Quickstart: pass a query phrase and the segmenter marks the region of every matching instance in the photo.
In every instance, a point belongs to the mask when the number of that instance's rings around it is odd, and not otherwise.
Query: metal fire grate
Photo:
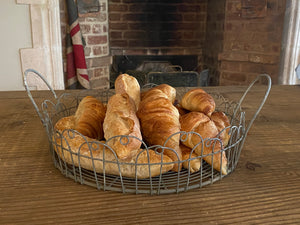
[[[103,102],[107,102],[110,96],[114,94],[113,90],[100,91],[92,90],[88,90],[82,91],[75,95],[68,93],[64,93],[59,97],[41,74],[32,69],[27,69],[24,74],[24,82],[28,95],[34,106],[47,132],[50,145],[50,149],[55,167],[59,169],[63,175],[79,183],[95,187],[100,190],[108,190],[125,193],[162,194],[177,193],[205,186],[220,180],[234,171],[237,165],[243,145],[249,130],[268,97],[271,87],[271,80],[269,76],[264,74],[258,76],[250,85],[238,102],[231,101],[216,93],[210,93],[215,99],[217,110],[223,111],[231,121],[231,125],[219,133],[224,132],[228,129],[231,136],[228,145],[220,150],[226,154],[228,165],[228,172],[225,176],[213,168],[203,160],[204,155],[196,157],[201,161],[201,166],[199,171],[192,173],[189,170],[183,169],[179,172],[169,172],[145,179],[132,178],[122,176],[122,172],[120,168],[125,164],[131,164],[117,161],[106,161],[92,156],[81,155],[80,149],[75,153],[71,153],[70,149],[61,146],[54,140],[58,136],[63,138],[62,134],[54,129],[56,122],[63,117],[69,116],[74,114],[81,99],[88,95],[92,95]],[[241,105],[247,94],[255,83],[262,78],[267,79],[268,83],[265,94],[261,103],[251,119],[246,124],[245,113],[242,109]],[[53,94],[54,100],[45,99],[40,108],[38,106],[32,96],[27,84],[27,78],[28,74],[34,74],[41,78],[46,84]],[[107,142],[94,141],[91,143],[87,143],[90,151],[96,151],[103,147],[114,153],[112,149],[108,147]],[[115,164],[119,170],[118,175],[107,174],[104,167],[108,164]],[[157,154],[163,154],[155,149],[164,149],[167,147],[161,146],[148,146],[140,139],[144,151],[155,150]],[[93,161],[93,169],[82,168],[80,162],[81,158]],[[210,139],[204,139],[202,145],[213,145],[217,142],[221,142],[218,137]],[[79,163],[67,163],[63,154],[72,154],[72,160],[78,159]],[[102,173],[96,172],[94,164],[101,162],[104,170]],[[192,132],[188,133],[183,132],[179,132],[181,140],[185,139],[187,135],[199,135]],[[67,130],[69,137],[72,138],[75,134],[80,135],[77,131],[71,130]],[[62,150],[62,155],[59,156],[55,150],[59,146]],[[194,159],[190,157],[189,159],[177,162],[180,163],[189,162]],[[213,150],[210,154],[212,157],[219,152]],[[150,166],[152,166],[150,163],[145,165],[149,167],[149,172],[151,176]],[[134,164],[136,169],[143,164]],[[133,138],[128,136],[121,136],[127,139]],[[163,161],[158,165],[163,166]]]

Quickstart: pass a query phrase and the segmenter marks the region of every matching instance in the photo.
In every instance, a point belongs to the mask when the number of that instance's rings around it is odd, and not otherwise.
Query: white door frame
[[[58,90],[65,89],[64,81],[63,66],[61,33],[60,22],[60,13],[59,0],[16,0],[17,4],[28,4],[30,9],[31,28],[32,40],[32,48],[20,49],[21,65],[23,74],[26,69],[31,68],[36,70],[44,76],[53,89]],[[48,89],[46,85],[38,78],[34,76],[29,76],[27,80],[28,84],[31,89],[41,90]]]
[[[297,78],[295,70],[300,62],[300,0],[287,0],[284,24],[281,54],[280,68],[279,77],[279,84],[290,85],[300,84],[300,80]]]

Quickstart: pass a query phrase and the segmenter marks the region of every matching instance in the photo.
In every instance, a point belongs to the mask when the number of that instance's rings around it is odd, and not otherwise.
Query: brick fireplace
[[[180,0],[176,0],[172,1],[164,0],[159,1],[155,0],[144,1],[134,0],[125,0],[115,1],[109,0],[109,30],[111,55],[115,58],[126,55],[133,61],[141,62],[135,66],[139,67],[143,59],[159,62],[168,62],[172,65],[177,65],[181,67],[185,70],[194,70],[200,72],[202,65],[202,51],[205,39],[207,11],[207,4],[206,0],[191,1],[187,2]],[[196,62],[192,66],[187,62]],[[126,72],[126,70],[121,71],[116,71],[117,74],[121,72]]]
[[[205,39],[206,21],[206,1],[202,0],[195,1],[191,1],[187,4],[180,0],[169,1],[165,0],[158,1],[156,0],[143,1],[135,0],[122,0],[124,1],[109,0],[109,22],[110,46],[112,55],[124,54],[155,55],[201,55],[203,44]]]
[[[86,43],[85,52],[92,88],[105,88],[110,86],[110,79],[115,73],[127,71],[116,71],[112,70],[114,63],[121,57],[129,58],[136,57],[138,62],[144,57],[151,57],[155,61],[160,61],[162,57],[175,59],[181,57],[183,63],[185,58],[193,57],[195,63],[192,69],[199,73],[204,69],[209,69],[209,85],[241,85],[248,84],[258,73],[267,73],[271,75],[273,82],[277,83],[278,78],[281,43],[285,6],[285,0],[265,0],[261,1],[231,0],[149,0],[145,1],[135,0],[77,0],[79,12],[79,21],[82,33]],[[66,18],[64,1],[60,0],[60,4],[62,27],[62,40],[64,40]],[[65,50],[63,42],[63,52]]]

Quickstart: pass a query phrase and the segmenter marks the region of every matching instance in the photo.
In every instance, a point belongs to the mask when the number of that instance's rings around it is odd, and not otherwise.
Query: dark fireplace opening
[[[144,2],[138,1],[131,1],[131,5],[129,7],[137,13],[133,14],[129,13],[124,16],[127,21],[131,21],[130,26],[134,29],[140,30],[135,34],[130,31],[126,33],[129,37],[136,36],[140,37],[140,44],[144,47],[159,47],[163,46],[166,47],[173,46],[175,42],[178,44],[182,38],[182,34],[176,29],[177,22],[180,22],[182,20],[182,16],[177,9],[180,2],[175,3],[177,4],[170,4],[170,1],[154,1],[153,0]]]
[[[201,48],[204,40],[205,39],[206,5],[205,1],[195,1],[192,3],[187,4],[182,0],[169,1],[165,0],[150,0],[144,1],[136,0],[132,0],[119,4],[110,2],[109,14],[110,16],[110,22],[109,27],[110,31],[110,43],[112,48],[135,48],[139,47],[152,48],[179,48]]]
[[[110,50],[113,60],[110,76],[110,86],[114,87],[114,82],[117,76],[122,73],[127,73],[137,78],[141,86],[151,82],[163,82],[179,86],[193,86],[199,84],[199,73],[203,70],[202,55],[202,48],[205,40],[206,22],[206,1],[195,1],[187,3],[182,0],[169,1],[165,0],[148,0],[146,1],[134,0],[122,1],[122,4],[118,4],[111,1],[109,9],[110,21],[109,19]]]
[[[150,83],[160,84],[165,83],[169,84],[173,86],[197,86],[201,85],[204,86],[208,83],[203,79],[203,73],[201,81],[200,76],[197,71],[198,63],[198,55],[119,55],[113,57],[113,62],[111,70],[111,88],[115,87],[114,86],[114,82],[116,78],[119,74],[126,73],[136,78],[142,87]]]

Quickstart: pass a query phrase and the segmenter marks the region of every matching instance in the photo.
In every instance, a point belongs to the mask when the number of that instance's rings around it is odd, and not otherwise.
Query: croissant
[[[131,76],[127,74],[120,74],[115,81],[115,91],[117,94],[121,94],[126,93],[132,98],[135,103],[136,109],[137,110],[139,106],[140,100],[140,86],[138,82],[135,77]]]
[[[189,112],[191,111],[185,109],[179,104],[175,104],[175,106],[177,109],[180,115],[181,116],[182,116],[188,113]]]
[[[83,98],[79,104],[75,114],[75,123],[74,128],[82,134],[91,138],[95,138],[100,140],[103,139],[104,135],[103,130],[103,123],[106,111],[106,109],[102,102],[91,96],[87,96]]]
[[[161,90],[164,94],[166,94],[169,100],[173,103],[175,102],[176,94],[176,89],[171,86],[167,84],[162,84],[160,85],[159,85],[153,88],[153,89],[157,89]]]
[[[53,147],[61,159],[67,163],[96,172],[109,174],[126,177],[142,179],[159,175],[172,169],[173,165],[171,164],[172,160],[168,156],[164,155],[162,156],[156,153],[152,150],[148,150],[138,149],[130,160],[129,162],[121,159],[118,159],[111,149],[102,144],[104,143],[91,138],[84,136],[75,131],[71,131],[67,129],[74,129],[75,125],[75,116],[69,116],[61,119],[54,125],[57,132],[53,137]]]
[[[209,116],[214,112],[215,108],[215,102],[212,96],[207,93],[202,89],[201,88],[197,88],[191,90],[184,94],[184,96],[182,97],[180,105],[184,108],[190,111],[194,111],[201,112]]]
[[[166,96],[173,104],[175,103],[176,95],[176,89],[171,86],[167,84],[161,84],[159,85],[154,87],[149,90],[152,90],[157,89],[163,92]],[[147,91],[146,91],[142,93],[141,92],[141,96],[142,100],[144,98],[150,93],[151,96],[151,92]]]
[[[212,112],[211,119],[215,124],[218,130],[220,135],[220,139],[222,140],[224,148],[226,145],[227,147],[230,137],[230,133],[229,135],[230,127],[230,122],[228,118],[224,112],[218,111]]]
[[[191,133],[185,138],[183,138],[182,143],[186,146],[192,148],[196,147],[195,149],[195,153],[200,156],[203,156],[203,159],[208,163],[213,166],[213,168],[217,170],[222,172],[225,176],[227,173],[227,159],[224,151],[222,151],[220,142],[216,140],[215,142],[208,143],[204,139],[211,138],[215,138],[219,133],[218,129],[213,121],[209,117],[202,113],[198,112],[190,112],[180,117],[181,126],[181,130],[187,132],[193,132],[197,133],[201,135],[201,138],[199,135]]]
[[[192,152],[192,149],[182,144],[180,144],[180,147],[182,152],[182,156],[183,164],[182,164],[184,168],[190,170],[191,174],[192,173],[199,171],[199,170],[201,166],[201,158],[198,158],[198,155],[194,152]]]
[[[139,121],[136,115],[136,109],[135,104],[126,92],[122,94],[116,94],[110,97],[107,106],[107,110],[103,125],[104,132],[104,136],[107,141],[109,146],[116,152],[117,156],[121,159],[131,159],[133,155],[135,155],[137,150],[140,148],[141,144],[142,135],[141,134]],[[139,138],[140,140],[133,138],[129,138],[129,140],[126,138],[113,138],[112,140],[108,141],[109,139],[119,135],[124,135],[133,136]]]
[[[137,115],[140,120],[141,125],[141,129],[143,136],[144,140],[150,145],[159,145],[167,147],[172,149],[165,149],[163,153],[168,156],[174,161],[181,161],[182,157],[181,150],[179,146],[180,142],[180,134],[172,135],[180,131],[179,113],[175,106],[174,107],[170,100],[171,98],[160,89],[156,87],[147,91],[142,97],[139,108],[137,112]],[[182,165],[175,164],[173,170],[175,171],[179,171]],[[167,89],[173,89],[170,85]]]

